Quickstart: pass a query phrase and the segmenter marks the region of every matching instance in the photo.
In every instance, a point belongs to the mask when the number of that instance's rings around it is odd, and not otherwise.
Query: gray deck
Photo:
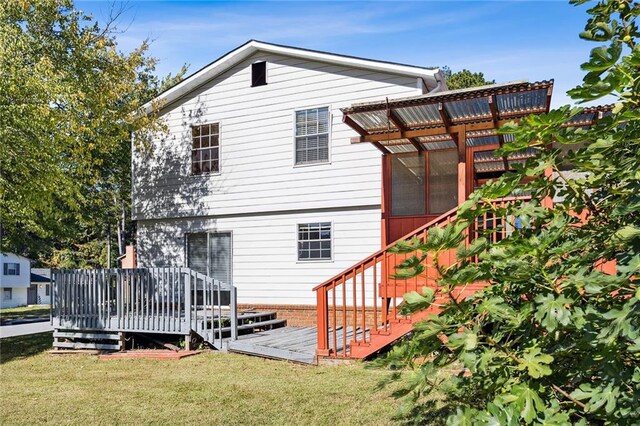
[[[316,327],[293,327],[290,326],[243,336],[238,336],[238,340],[228,342],[228,349],[229,351],[277,359],[282,359],[307,364],[316,364],[315,355],[317,339],[317,331]]]
[[[239,336],[237,341],[228,341],[228,351],[270,358],[285,360],[306,364],[316,364],[317,327],[300,327],[289,326],[249,335]],[[336,334],[337,352],[342,351],[343,337],[343,329],[339,328]],[[352,328],[348,326],[346,337],[347,346],[353,338]],[[356,329],[356,334],[361,335],[360,329]],[[330,343],[334,338],[330,333]]]

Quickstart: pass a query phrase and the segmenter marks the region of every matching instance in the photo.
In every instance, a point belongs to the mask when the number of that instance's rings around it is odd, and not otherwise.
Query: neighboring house
[[[30,259],[25,257],[10,253],[0,253],[0,308],[7,308],[28,305],[28,294],[30,285],[31,263]]]
[[[31,304],[49,304],[51,299],[51,270],[47,268],[31,268],[31,284],[30,289],[34,298],[28,301]]]
[[[366,144],[352,145],[351,138],[357,135],[344,121],[340,110],[355,103],[406,97],[447,90],[440,71],[435,69],[404,65],[250,41],[211,63],[155,99],[164,104],[159,115],[167,123],[170,133],[152,139],[149,151],[133,147],[133,218],[137,223],[137,265],[141,267],[186,266],[237,286],[240,306],[279,310],[286,319],[306,311],[311,322],[315,321],[315,286],[381,248],[382,152]]]

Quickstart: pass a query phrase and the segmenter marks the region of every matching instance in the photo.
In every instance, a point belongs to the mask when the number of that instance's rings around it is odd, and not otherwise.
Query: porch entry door
[[[227,284],[232,284],[232,236],[231,232],[213,233],[208,232],[204,233],[198,233],[186,234],[187,254],[187,266],[191,269],[214,278]]]
[[[458,155],[456,150],[449,149],[437,151],[429,151],[422,153],[387,155],[387,160],[384,186],[387,216],[386,242],[390,243],[402,237],[422,225],[427,223],[456,206],[458,202]]]

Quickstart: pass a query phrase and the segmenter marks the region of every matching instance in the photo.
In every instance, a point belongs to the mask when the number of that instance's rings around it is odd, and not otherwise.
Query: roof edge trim
[[[375,60],[287,46],[268,43],[254,40],[249,41],[220,57],[192,74],[177,84],[169,88],[142,106],[144,113],[148,114],[152,111],[154,103],[160,101],[165,103],[162,107],[174,102],[222,73],[253,54],[259,51],[286,56],[291,56],[306,59],[374,70],[415,77],[425,78],[429,90],[436,87],[441,74],[439,68],[428,68]]]

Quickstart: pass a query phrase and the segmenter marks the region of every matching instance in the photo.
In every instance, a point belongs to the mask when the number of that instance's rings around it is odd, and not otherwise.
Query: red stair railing
[[[433,227],[443,227],[451,223],[456,217],[456,207],[369,256],[351,267],[314,288],[317,299],[317,324],[318,328],[317,355],[323,357],[362,358],[387,345],[411,330],[413,323],[431,313],[438,312],[434,309],[408,317],[400,315],[399,303],[403,294],[413,291],[420,291],[424,286],[437,287],[438,270],[433,266],[433,257],[428,254],[424,261],[425,271],[415,278],[394,280],[388,277],[394,272],[394,267],[413,255],[392,253],[387,250],[401,241],[409,241],[416,237],[423,240],[427,237],[428,230]],[[475,237],[483,230],[493,230],[491,237],[495,242],[507,236],[510,231],[501,218],[485,214],[479,218],[471,228],[471,238]],[[446,267],[452,265],[456,260],[456,250],[450,250],[439,255],[439,264]],[[491,202],[503,207],[506,203],[518,200],[527,200],[531,197],[510,197]],[[480,284],[466,288],[466,293],[472,293],[485,284]]]

